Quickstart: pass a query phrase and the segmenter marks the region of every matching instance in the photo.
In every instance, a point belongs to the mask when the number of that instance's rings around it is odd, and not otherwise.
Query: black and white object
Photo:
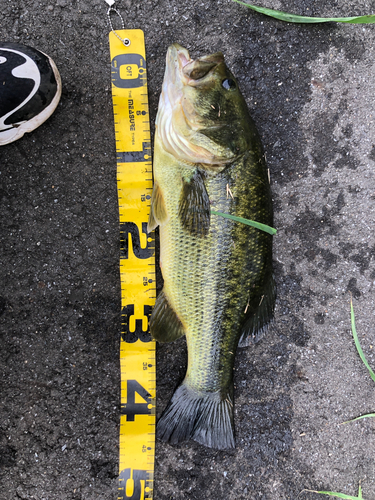
[[[57,106],[61,96],[61,79],[56,66],[52,59],[43,53],[33,48],[12,42],[0,42],[0,146],[10,143],[22,137],[24,133],[33,131],[51,116]]]

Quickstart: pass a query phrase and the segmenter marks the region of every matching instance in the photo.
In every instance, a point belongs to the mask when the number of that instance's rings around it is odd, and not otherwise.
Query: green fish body
[[[219,449],[235,447],[233,415],[233,368],[237,344],[246,345],[267,327],[273,316],[275,289],[272,271],[272,236],[258,229],[211,214],[213,210],[249,219],[271,226],[273,221],[270,188],[260,139],[235,79],[225,64],[221,52],[192,61],[186,49],[174,43],[168,50],[166,69],[156,122],[154,154],[154,185],[149,222],[149,231],[160,225],[160,263],[165,285],[157,299],[150,321],[151,335],[160,342],[173,341],[185,334],[188,348],[188,365],[185,379],[177,389],[157,425],[157,437],[172,443],[193,439],[204,445]]]

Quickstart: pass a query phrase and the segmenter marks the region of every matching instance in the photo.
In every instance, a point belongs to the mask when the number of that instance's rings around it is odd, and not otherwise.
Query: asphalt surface
[[[326,498],[302,489],[327,490],[356,495],[361,481],[364,500],[375,500],[375,420],[370,418],[344,425],[340,423],[375,410],[374,384],[359,357],[351,335],[349,301],[352,294],[360,341],[369,363],[375,368],[374,294],[375,112],[375,33],[372,25],[290,25],[255,13],[228,0],[117,2],[128,28],[143,28],[146,38],[150,111],[153,130],[167,47],[175,41],[189,49],[193,57],[221,50],[238,81],[261,135],[270,171],[275,213],[274,259],[278,296],[274,327],[258,344],[238,351],[235,368],[235,421],[238,447],[230,452],[209,450],[192,441],[177,447],[157,442],[155,470],[155,500],[216,499],[312,500]],[[59,0],[52,2],[2,0],[1,6],[0,39],[28,44],[49,54],[56,62],[63,80],[62,100],[52,117],[38,129],[0,150],[1,193],[0,316],[1,405],[0,410],[0,500],[104,500],[117,498],[119,411],[119,354],[120,320],[119,241],[115,149],[105,0]],[[374,13],[375,2],[364,0],[325,2],[321,0],[264,0],[261,5],[309,16],[345,16]],[[157,347],[158,416],[184,373],[186,363],[185,341]]]

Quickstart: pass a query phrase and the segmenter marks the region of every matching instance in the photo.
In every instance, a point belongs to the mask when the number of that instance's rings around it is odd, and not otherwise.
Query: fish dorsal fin
[[[150,320],[150,331],[153,338],[162,343],[170,342],[176,340],[185,334],[182,323],[181,322],[173,308],[171,307],[163,290],[157,298],[155,304]]]
[[[263,295],[256,297],[252,300],[253,304],[249,304],[249,306],[241,336],[239,343],[240,348],[250,345],[251,342],[256,342],[267,329],[273,318],[273,314],[276,296],[276,288],[273,276],[270,276],[266,285]],[[254,305],[254,299],[256,302]]]
[[[151,206],[148,223],[147,231],[150,232],[156,228],[159,225],[163,224],[168,218],[165,204],[162,192],[158,183],[156,181],[154,184],[151,200]]]
[[[180,220],[183,228],[193,235],[203,237],[207,235],[210,225],[210,202],[203,178],[203,174],[198,170],[188,179],[183,179],[183,185],[180,198],[179,211]]]

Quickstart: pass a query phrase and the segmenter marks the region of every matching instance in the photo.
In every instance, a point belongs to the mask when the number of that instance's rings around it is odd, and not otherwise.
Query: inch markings
[[[155,234],[146,232],[150,206],[152,183],[151,145],[148,104],[146,61],[143,31],[139,30],[117,30],[122,39],[128,38],[131,42],[127,48],[111,31],[109,38],[111,59],[112,93],[115,126],[120,233],[121,319],[120,365],[121,371],[121,405],[120,416],[118,500],[151,500],[153,496],[155,441],[155,399],[156,393],[155,342],[150,338],[149,321],[156,297],[155,268]]]

